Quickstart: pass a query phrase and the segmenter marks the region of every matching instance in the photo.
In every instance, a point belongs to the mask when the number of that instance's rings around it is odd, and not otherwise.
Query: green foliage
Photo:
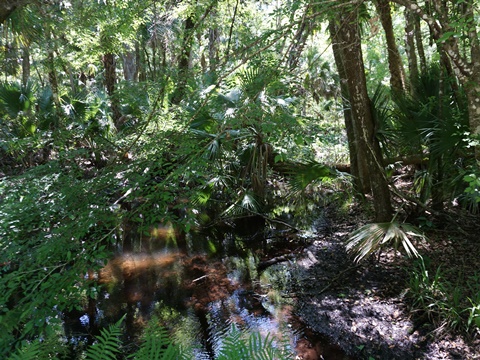
[[[477,214],[480,201],[480,179],[474,172],[464,176],[462,180],[468,184],[464,191],[464,195],[462,196],[462,200],[466,206],[470,209],[471,213],[472,212]]]
[[[186,350],[184,350],[179,346],[173,344],[165,328],[161,327],[157,327],[156,329],[149,328],[143,337],[143,341],[138,351],[131,355],[130,358],[141,360],[141,359],[164,360],[188,359]]]
[[[96,337],[96,343],[90,346],[87,351],[87,360],[115,360],[117,356],[121,351],[120,343],[121,345],[120,337],[122,334],[121,325],[126,315],[125,315],[116,323],[111,325],[106,329],[102,329],[100,335]]]
[[[480,327],[479,314],[480,292],[478,280],[478,276],[474,276],[469,278],[464,281],[460,281],[456,284],[449,280],[447,274],[439,267],[432,271],[430,262],[428,258],[424,259],[420,258],[409,272],[410,274],[408,294],[412,305],[412,310],[417,316],[425,318],[436,326],[437,332],[454,331],[460,331],[464,332],[477,331]]]
[[[35,90],[33,84],[29,83],[24,86],[18,83],[4,83],[0,85],[0,114],[3,118],[0,124],[4,132],[7,130],[15,136],[21,137],[32,136],[36,130],[36,125],[31,116],[35,102],[34,94]]]
[[[0,329],[7,339],[8,334],[20,333],[22,338],[29,339],[49,331],[51,327],[49,323],[60,316],[60,312],[82,306],[88,286],[87,281],[81,281],[89,269],[95,271],[110,255],[108,246],[114,238],[112,230],[117,226],[118,216],[117,210],[109,205],[109,196],[104,189],[115,186],[115,177],[101,177],[88,180],[82,177],[82,170],[70,159],[64,157],[65,167],[60,166],[60,161],[37,167],[21,175],[2,180],[0,184],[2,191],[2,209],[0,213],[0,263],[4,264],[1,269],[0,286],[6,290],[0,294]]]
[[[9,357],[8,360],[38,360],[40,356],[41,352],[41,343],[39,340],[35,340],[35,341],[23,347]]]
[[[310,185],[314,183],[316,184],[324,182],[331,182],[342,177],[342,175],[334,169],[318,162],[313,160],[302,162],[294,162],[290,163],[286,162],[282,167],[283,172],[287,175],[288,182],[292,192],[292,195],[297,195],[305,190]]]
[[[409,257],[421,257],[409,237],[416,237],[422,239],[426,237],[417,229],[411,225],[403,223],[402,225],[394,221],[386,223],[375,223],[365,225],[351,233],[348,238],[346,246],[347,252],[352,253],[355,257],[355,261],[359,262],[374,253],[386,247],[393,248],[396,252],[402,246]]]

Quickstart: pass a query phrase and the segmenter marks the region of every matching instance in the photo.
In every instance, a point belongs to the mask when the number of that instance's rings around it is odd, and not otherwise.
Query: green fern
[[[168,360],[187,359],[185,353],[180,346],[173,344],[166,330],[162,327],[158,326],[148,330],[144,337],[144,341],[139,350],[129,358],[133,358],[137,360]]]
[[[259,332],[250,333],[245,340],[246,330],[240,330],[233,324],[227,336],[223,339],[219,354],[216,358],[218,360],[278,360],[292,358],[275,347],[273,337],[267,335],[264,339]]]
[[[34,341],[24,346],[20,349],[16,353],[11,355],[8,359],[9,360],[36,360],[38,359],[41,352],[41,343],[37,340]]]
[[[223,340],[222,345],[219,351],[219,355],[217,356],[217,360],[228,360],[237,359],[239,360],[248,359],[248,348],[245,342],[242,338],[242,333],[233,323],[231,329],[228,334]]]
[[[119,353],[121,342],[120,337],[122,334],[121,328],[121,324],[125,318],[125,314],[118,322],[114,324],[109,326],[108,329],[101,329],[101,335],[96,337],[97,343],[89,347],[87,351],[87,360],[114,360],[118,357],[115,355]]]

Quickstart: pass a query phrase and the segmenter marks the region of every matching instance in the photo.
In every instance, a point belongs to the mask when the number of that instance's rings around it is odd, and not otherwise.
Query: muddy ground
[[[435,326],[412,313],[411,302],[408,298],[408,268],[412,265],[411,261],[394,257],[392,253],[383,254],[379,259],[371,260],[356,265],[346,253],[344,243],[348,233],[358,227],[357,221],[331,227],[328,232],[319,232],[319,236],[305,249],[294,265],[296,282],[292,286],[297,300],[296,313],[307,328],[320,335],[332,345],[338,345],[344,353],[323,351],[321,345],[313,344],[310,352],[306,352],[298,358],[309,359],[438,359],[480,359],[480,340],[478,336],[436,332]],[[478,265],[479,246],[472,236],[460,244],[452,242],[423,247],[420,251],[434,257],[436,251],[439,261],[454,263],[459,261],[459,254],[455,247],[461,247],[463,255],[473,259],[470,264]],[[463,258],[462,264],[470,262]]]

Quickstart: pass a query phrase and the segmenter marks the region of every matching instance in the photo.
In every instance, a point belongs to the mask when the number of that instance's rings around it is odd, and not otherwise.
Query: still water
[[[95,300],[90,300],[83,312],[73,312],[66,315],[66,331],[73,342],[80,339],[90,343],[101,328],[114,323],[125,315],[126,338],[123,343],[135,344],[146,325],[152,319],[167,329],[176,343],[195,348],[195,359],[215,359],[225,338],[233,325],[250,333],[256,332],[274,339],[274,344],[303,359],[322,358],[312,349],[319,346],[310,342],[314,337],[306,331],[292,313],[294,298],[288,293],[293,276],[291,262],[295,262],[295,254],[305,241],[289,231],[279,231],[258,226],[256,218],[251,225],[241,229],[232,227],[213,232],[202,232],[186,235],[177,233],[170,226],[161,226],[151,229],[148,237],[131,235],[117,248],[117,254],[94,277],[102,284]],[[276,263],[270,259],[280,259]]]

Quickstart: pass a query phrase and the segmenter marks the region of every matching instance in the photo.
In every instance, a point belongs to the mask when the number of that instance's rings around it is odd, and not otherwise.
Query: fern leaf
[[[96,337],[97,343],[89,347],[87,351],[87,360],[115,360],[116,356],[119,352],[120,344],[120,336],[122,335],[121,328],[121,324],[125,318],[125,314],[118,322],[114,324],[109,326],[108,329],[102,329],[100,336]]]
[[[17,353],[11,355],[8,359],[9,360],[37,360],[39,357],[41,349],[40,345],[41,345],[39,341],[37,340],[33,342],[29,344],[28,344],[17,351]]]
[[[169,337],[167,331],[162,327],[156,325],[153,329],[149,329],[144,336],[144,341],[138,351],[130,357],[139,360],[171,360],[186,359],[186,352],[180,346],[173,344]]]

